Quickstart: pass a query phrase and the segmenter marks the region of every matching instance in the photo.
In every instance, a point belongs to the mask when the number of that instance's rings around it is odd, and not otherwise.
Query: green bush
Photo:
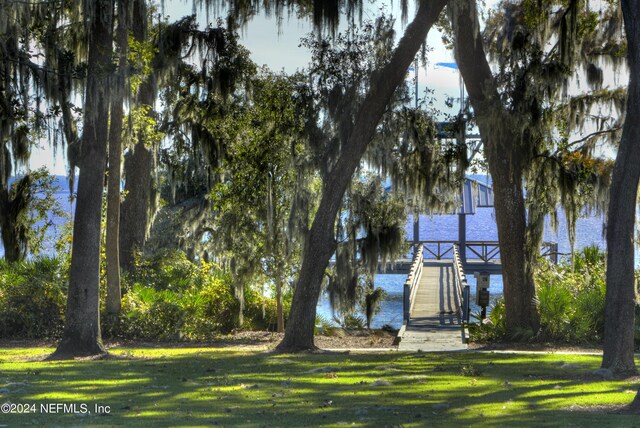
[[[50,258],[44,258],[14,263],[8,263],[0,260],[0,338],[7,339],[52,339],[60,337],[64,324],[64,310],[66,302],[67,281],[66,268],[60,259]]]
[[[184,315],[181,311],[178,295],[172,292],[158,291],[150,287],[137,286],[123,297],[121,314],[117,326],[110,326],[109,334],[123,339],[154,340],[163,341],[179,338],[179,333],[182,328]]]
[[[101,290],[102,325],[103,337],[133,340],[159,341],[176,340],[205,340],[215,335],[228,333],[237,327],[239,303],[234,294],[231,280],[217,266],[203,262],[198,264],[190,262],[182,252],[167,252],[139,261],[138,269],[134,273],[123,278],[122,312],[117,319],[107,318],[104,306],[105,290]],[[59,339],[63,330],[68,284],[68,265],[66,257],[54,258],[44,258],[12,264],[0,260],[0,339]],[[273,299],[266,298],[249,288],[245,293],[245,327],[258,329],[275,328],[276,320],[276,305]],[[267,314],[263,318],[263,305]]]
[[[204,262],[197,264],[190,262],[182,252],[167,252],[148,259],[140,260],[136,271],[126,279],[125,289],[129,290],[123,297],[122,313],[115,326],[109,326],[106,330],[111,336],[131,340],[148,340],[155,341],[178,340],[204,340],[218,334],[227,334],[237,327],[238,314],[240,305],[234,294],[230,278],[215,265]],[[244,328],[267,328],[275,323],[275,300],[265,298],[249,288],[245,293]],[[263,303],[266,309],[266,317],[261,316]]]
[[[480,312],[471,315],[475,321],[469,325],[470,340],[478,342],[484,342],[500,340],[505,338],[506,332],[505,316],[506,314],[504,300],[501,296],[500,298],[496,300],[490,308],[486,319],[482,321]]]
[[[540,330],[534,340],[547,340],[572,343],[598,343],[602,341],[604,329],[605,295],[606,283],[605,253],[597,247],[590,246],[573,255],[572,260],[566,260],[556,266],[545,259],[541,260],[535,274],[537,297],[537,305],[540,317]],[[474,316],[478,321],[470,326],[470,334],[473,341],[490,341],[506,338],[504,302],[499,300],[490,312],[488,319],[483,323],[479,323],[479,314]],[[637,330],[640,337],[640,326]]]
[[[571,332],[571,319],[575,311],[574,299],[574,284],[570,283],[567,275],[563,275],[554,269],[546,272],[542,275],[538,275],[537,282],[537,287],[538,307],[540,318],[541,331],[544,335],[546,339],[555,340],[561,340],[566,339]]]
[[[237,315],[240,306],[229,283],[219,278],[208,276],[203,278],[200,287],[185,294],[182,300],[182,308],[188,316],[185,321],[184,334],[191,339],[204,339],[215,333],[228,333],[235,327]],[[203,263],[203,270],[202,274],[206,275],[207,266]]]
[[[585,247],[581,252],[574,254],[572,263],[567,261],[556,266],[549,263],[543,263],[536,276],[537,291],[541,321],[540,337],[544,339],[577,343],[596,343],[602,340],[604,328],[604,320],[606,279],[605,253],[596,246]]]
[[[277,304],[275,298],[266,297],[254,289],[245,290],[245,309],[244,313],[245,317],[245,323],[243,327],[256,330],[270,330],[275,331],[277,328]],[[285,323],[288,318],[288,315],[291,303],[291,295],[286,293],[283,297],[283,309]]]
[[[334,330],[338,328],[337,324],[331,319],[323,315],[318,313],[316,316],[314,331],[314,334],[327,334],[331,335]]]
[[[184,291],[202,283],[203,279],[202,273],[200,267],[188,260],[185,254],[180,251],[164,251],[150,257],[139,257],[136,261],[136,269],[128,275],[125,282],[133,286],[138,284],[158,290]]]

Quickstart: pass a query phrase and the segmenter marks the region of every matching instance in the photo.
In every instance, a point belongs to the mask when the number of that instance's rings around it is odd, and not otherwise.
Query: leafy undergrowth
[[[280,355],[229,348],[153,348],[115,347],[109,360],[40,361],[52,348],[15,348],[0,351],[0,403],[30,404],[29,414],[0,414],[0,424],[7,426],[200,426],[294,427],[305,426],[468,426],[480,423],[484,426],[638,426],[638,416],[620,413],[622,406],[632,402],[639,379],[602,381],[591,374],[600,364],[600,357],[579,355],[480,353],[424,354],[385,353]],[[76,404],[76,414],[68,413],[58,404]],[[53,410],[58,413],[43,414],[42,404]]]

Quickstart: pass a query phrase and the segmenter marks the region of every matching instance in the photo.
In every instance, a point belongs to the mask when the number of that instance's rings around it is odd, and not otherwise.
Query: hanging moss
[[[68,12],[68,5],[61,5],[53,12],[48,10],[48,4],[40,2],[22,2],[0,1],[0,103],[0,206],[0,220],[5,248],[5,255],[15,260],[24,257],[27,247],[27,232],[24,219],[31,196],[31,177],[28,170],[28,161],[34,144],[57,127],[59,104],[63,101],[57,83],[71,78],[67,75],[61,75],[56,68],[49,63],[49,58],[56,56],[56,52],[46,38],[50,35],[58,37],[62,30],[63,14]],[[24,177],[9,186],[10,176],[23,173]]]
[[[228,13],[230,21],[238,25],[246,25],[249,20],[257,14],[263,13],[268,17],[275,16],[279,22],[292,16],[309,18],[319,32],[327,30],[330,34],[335,34],[342,19],[346,19],[351,24],[362,21],[364,2],[360,0],[301,0],[291,1],[279,0],[273,1],[247,0],[236,0],[229,2],[224,2],[213,0],[199,0],[194,3],[194,8],[204,6],[208,13],[212,12],[219,15],[224,12]],[[407,0],[401,0],[402,18],[406,21],[407,9]]]
[[[563,3],[526,1],[522,3],[506,1],[490,17],[485,32],[490,58],[499,65],[496,79],[500,86],[505,111],[495,116],[496,126],[490,128],[499,130],[507,120],[511,129],[517,129],[517,140],[510,142],[517,149],[503,148],[506,156],[514,156],[517,163],[524,166],[524,177],[526,185],[528,214],[527,244],[530,264],[534,261],[543,235],[545,217],[550,213],[552,227],[557,229],[557,211],[561,208],[565,212],[571,246],[575,241],[575,227],[577,219],[587,211],[604,212],[612,165],[609,161],[595,157],[596,146],[619,139],[624,114],[625,90],[621,88],[602,88],[603,78],[602,68],[617,62],[611,51],[604,55],[603,44],[604,34],[621,41],[619,11],[616,5],[600,5],[601,11],[597,14],[589,10],[585,3],[577,0]],[[582,78],[582,72],[585,76],[591,90],[572,93],[569,88]],[[596,131],[583,137],[584,131],[595,127]]]
[[[352,314],[358,306],[363,306],[368,321],[382,295],[374,290],[373,279],[380,264],[384,266],[405,254],[407,250],[404,234],[404,227],[406,220],[406,210],[403,200],[399,195],[386,193],[379,178],[370,176],[365,179],[356,179],[349,190],[344,206],[345,212],[338,222],[337,229],[337,236],[339,240],[336,251],[334,268],[330,271],[326,288],[332,308],[336,314],[343,317]]]
[[[439,138],[436,125],[424,111],[409,109],[402,109],[389,117],[384,123],[381,134],[373,143],[365,155],[368,163],[390,177],[394,190],[403,193],[416,208],[428,212],[455,212],[459,205],[460,192],[468,162],[466,146],[450,138]],[[453,136],[457,133],[458,129],[453,129]]]
[[[248,58],[248,51],[238,44],[234,33],[220,27],[207,29],[203,31],[197,30],[194,17],[188,17],[172,25],[163,25],[155,31],[159,52],[154,69],[158,70],[158,81],[163,87],[163,98],[165,102],[164,116],[159,129],[173,138],[173,145],[162,154],[162,161],[169,170],[168,178],[173,202],[178,202],[177,194],[190,195],[207,193],[218,179],[213,172],[221,163],[225,156],[225,142],[228,136],[225,132],[223,119],[226,115],[239,114],[230,110],[228,100],[241,83],[248,89],[249,76],[255,73],[256,67]],[[202,60],[198,65],[190,64],[184,57],[184,51]]]

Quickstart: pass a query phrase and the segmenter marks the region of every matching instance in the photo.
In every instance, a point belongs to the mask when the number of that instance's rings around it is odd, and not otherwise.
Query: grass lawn
[[[396,353],[280,355],[229,348],[156,348],[118,347],[110,350],[117,358],[95,361],[45,362],[37,360],[54,349],[38,348],[16,348],[0,350],[0,403],[28,404],[30,414],[0,414],[0,427],[37,426],[237,426],[257,427],[350,426],[397,426],[412,427],[435,426],[529,426],[640,427],[640,416],[619,413],[619,407],[631,402],[638,387],[638,379],[601,381],[590,373],[599,367],[600,358],[593,356],[542,354],[461,353],[447,354],[410,354]],[[77,413],[66,413],[63,404],[75,404]],[[41,404],[52,413],[45,414]],[[105,406],[96,413],[96,406]]]

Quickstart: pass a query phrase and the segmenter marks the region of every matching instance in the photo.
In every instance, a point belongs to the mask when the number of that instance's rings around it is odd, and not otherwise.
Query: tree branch
[[[621,130],[622,128],[621,126],[617,126],[619,127],[610,128],[606,130],[599,131],[591,133],[584,137],[577,140],[573,141],[563,148],[565,149],[579,144],[586,141],[587,140],[594,137],[605,134],[614,133]],[[558,152],[557,150],[556,153]]]

